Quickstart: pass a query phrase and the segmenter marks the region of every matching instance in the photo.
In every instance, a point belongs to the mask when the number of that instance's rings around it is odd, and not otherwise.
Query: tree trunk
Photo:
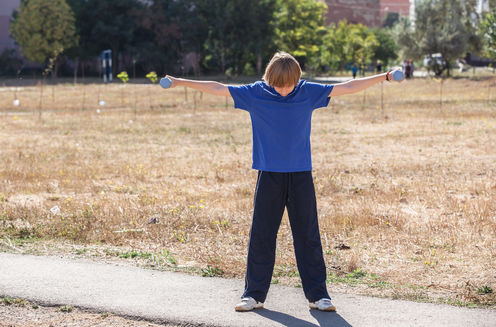
[[[57,58],[54,63],[53,71],[52,75],[54,78],[55,80],[57,77],[60,64],[59,59]]]
[[[257,75],[261,75],[262,67],[262,56],[260,48],[257,52],[256,63],[256,67]]]
[[[223,73],[224,75],[226,71],[225,70],[225,50],[223,46],[223,44],[220,48],[221,70]]]
[[[221,50],[221,71],[225,74],[226,71],[225,66],[225,55],[224,50]]]
[[[57,56],[53,61],[51,68],[51,71],[52,83],[57,77],[59,65],[59,60],[60,56]]]

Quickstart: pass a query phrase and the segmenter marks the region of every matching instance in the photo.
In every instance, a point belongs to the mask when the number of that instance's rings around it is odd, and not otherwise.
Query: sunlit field
[[[251,123],[248,113],[233,108],[232,100],[180,88],[165,91],[156,85],[109,85],[60,85],[40,87],[0,87],[0,248],[12,250],[20,239],[54,239],[82,245],[114,246],[132,250],[146,260],[161,257],[169,267],[199,268],[206,275],[243,278],[257,172],[251,169]],[[312,153],[322,242],[329,275],[329,290],[347,291],[414,299],[441,298],[450,303],[495,305],[496,277],[496,94],[495,79],[474,80],[462,79],[439,81],[432,79],[417,79],[400,83],[384,83],[357,94],[332,99],[328,107],[314,111],[312,130]],[[277,256],[273,282],[299,286],[289,222],[285,213],[278,235]],[[12,104],[15,98],[19,99],[19,107]]]

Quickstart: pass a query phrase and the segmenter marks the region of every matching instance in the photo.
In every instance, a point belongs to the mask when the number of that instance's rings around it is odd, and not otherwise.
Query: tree
[[[74,14],[68,5],[65,0],[54,0],[50,1],[38,0],[21,1],[20,11],[14,14],[9,31],[19,45],[23,54],[28,60],[42,64],[50,59],[54,62],[64,50],[77,44],[78,38],[75,32],[75,21]],[[56,76],[56,69],[53,74]]]
[[[138,25],[138,16],[143,7],[143,2],[136,0],[81,0],[83,3],[79,17],[80,21],[81,44],[86,46],[90,51],[91,55],[97,55],[103,50],[111,48],[112,52],[113,69],[119,71],[124,69],[123,61],[127,59],[129,64],[131,58],[124,56],[136,41],[136,32]]]
[[[74,59],[74,83],[76,83],[79,66],[81,66],[82,70],[82,75],[84,79],[85,73],[86,62],[91,59],[94,54],[98,53],[98,49],[88,39],[87,35],[82,33],[83,17],[86,4],[86,0],[66,0],[68,5],[70,6],[74,13],[75,19],[75,27],[76,33],[79,38],[79,42],[72,47],[66,50],[64,53],[67,57]]]
[[[321,47],[320,66],[324,68],[327,64],[333,69],[343,69],[348,63],[359,62],[368,63],[373,57],[375,49],[379,46],[378,42],[373,32],[366,27],[360,24],[348,24],[344,19],[336,27],[333,23],[328,27],[327,31],[323,39],[323,43]]]
[[[403,58],[408,58],[417,59],[421,58],[422,54],[419,44],[417,43],[417,39],[421,37],[417,35],[417,31],[410,21],[409,19],[402,17],[394,27],[393,26],[392,33],[393,37],[399,49],[399,56]]]
[[[349,31],[346,40],[345,47],[345,51],[350,61],[359,61],[363,63],[370,62],[374,53],[374,49],[378,46],[377,38],[376,40],[374,33],[365,26],[361,24],[349,24],[348,27]]]
[[[7,48],[0,54],[0,76],[15,76],[19,71],[22,65],[22,60],[17,57],[15,53],[15,49]]]
[[[274,22],[275,26],[275,43],[278,49],[292,54],[298,59],[303,67],[309,62],[311,66],[315,66],[319,61],[318,56],[323,37],[327,33],[324,24],[324,15],[327,11],[327,5],[323,2],[315,0],[278,0],[277,5]]]
[[[231,44],[231,40],[235,37],[234,32],[232,28],[233,24],[233,19],[232,15],[236,15],[236,12],[233,12],[233,6],[229,5],[230,1],[224,0],[217,1],[215,0],[196,0],[195,3],[198,9],[198,22],[206,28],[207,35],[204,45],[205,57],[204,64],[208,70],[217,68],[224,74],[229,64]]]
[[[195,28],[195,26],[185,26],[188,16],[195,16],[194,12],[187,12],[191,1],[155,0],[138,13],[138,24],[136,32],[135,42],[128,47],[133,56],[142,67],[144,71],[156,70],[160,72],[168,71],[171,72],[178,63],[185,49],[184,45],[191,40],[186,40],[184,31]]]
[[[347,56],[345,52],[345,47],[347,36],[348,30],[346,21],[340,21],[337,27],[332,23],[326,30],[326,32],[322,39],[322,43],[320,46],[320,50],[319,63],[321,68],[329,67],[331,70],[335,70],[342,69],[348,60]]]
[[[376,45],[373,48],[373,60],[379,60],[383,62],[385,67],[387,67],[390,60],[395,60],[397,57],[397,53],[398,47],[391,34],[391,30],[382,28],[376,28],[372,30],[374,34],[377,41]]]
[[[423,56],[430,56],[435,53],[440,53],[443,59],[440,65],[436,60],[431,60],[433,69],[436,75],[440,75],[446,70],[449,77],[450,63],[459,57],[464,55],[469,45],[476,48],[477,40],[475,29],[470,27],[473,23],[472,12],[472,6],[474,6],[475,1],[447,0],[425,0],[417,3],[415,10],[415,15],[416,19],[413,27],[408,20],[402,18],[396,26],[395,31],[396,41],[401,49],[402,55],[411,58],[419,59]]]
[[[484,54],[493,59],[496,59],[496,7],[491,13],[487,14],[483,21],[482,20],[481,28],[484,45]]]
[[[219,70],[223,73],[231,71],[237,75],[244,71],[247,64],[251,65],[255,62],[257,68],[260,72],[262,60],[272,48],[272,37],[273,33],[272,19],[275,8],[275,0],[256,0],[252,1],[238,0],[194,0],[197,14],[196,24],[204,27],[206,34],[203,50],[205,54],[203,64],[208,69]]]
[[[482,39],[479,34],[479,29],[481,18],[476,10],[477,4],[480,0],[465,0],[460,2],[461,8],[461,12],[462,22],[468,35],[467,44],[467,52],[476,53],[481,53],[483,45],[482,43]]]
[[[277,0],[257,0],[251,12],[252,16],[251,20],[253,26],[252,35],[253,39],[251,45],[252,50],[250,52],[255,54],[255,65],[257,74],[260,75],[262,71],[263,60],[268,61],[275,51],[276,49],[275,45],[273,41],[275,33],[274,24],[275,12]]]

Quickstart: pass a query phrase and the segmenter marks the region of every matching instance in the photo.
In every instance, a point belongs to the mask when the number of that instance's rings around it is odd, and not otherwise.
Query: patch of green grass
[[[393,286],[389,283],[385,281],[378,281],[374,282],[367,283],[367,284],[369,287],[383,289],[392,287]]]
[[[370,287],[375,288],[391,288],[394,286],[387,282],[382,280],[374,274],[368,274],[364,271],[358,268],[352,272],[346,274],[332,273],[329,274],[327,280],[328,283],[341,283],[353,286],[360,284],[364,284]]]
[[[12,240],[19,240],[20,242],[37,240],[39,235],[37,230],[36,227],[26,227],[16,228],[12,226],[7,222],[7,226],[0,228],[0,237],[7,237]]]
[[[74,308],[71,306],[61,306],[58,310],[58,311],[68,313],[72,312]]]
[[[118,257],[121,253],[118,251],[113,250],[109,249],[103,249],[103,251],[106,255],[111,256],[116,256]]]
[[[342,283],[351,285],[355,285],[358,284],[358,280],[354,279],[351,279],[345,276],[339,276],[339,275],[335,273],[332,273],[328,275],[326,282],[331,283]]]
[[[360,268],[357,268],[356,270],[352,272],[347,274],[346,277],[354,279],[359,279],[366,276],[367,275],[366,272],[360,270]]]
[[[459,299],[453,298],[440,298],[436,300],[437,303],[446,304],[461,307],[474,308],[479,307],[477,304],[464,301]],[[426,301],[422,301],[425,302],[433,302],[428,300]]]
[[[4,247],[11,248],[10,244],[14,247],[22,247],[26,244],[36,242],[34,241],[39,241],[45,239],[32,236],[26,238],[22,237],[17,237],[14,233],[14,235],[5,230],[0,229],[0,239],[2,239],[2,242],[0,243],[0,247]]]
[[[493,293],[493,292],[492,288],[486,285],[482,286],[477,289],[477,294],[481,294],[479,295],[485,294],[489,294]]]
[[[213,267],[209,265],[208,264],[207,268],[203,268],[201,269],[202,277],[211,277],[222,276],[224,273],[225,272],[221,269],[217,267]]]
[[[81,255],[87,252],[88,250],[84,248],[82,249],[76,249],[76,253],[77,255]]]
[[[12,298],[7,296],[3,296],[5,297],[2,297],[2,302],[6,305],[13,305],[22,306],[24,307],[30,304],[29,303],[27,300],[19,298]]]
[[[177,265],[177,261],[169,250],[164,249],[159,252],[145,252],[133,250],[128,252],[121,252],[113,250],[107,249],[102,250],[108,255],[126,259],[141,259],[150,260],[154,263],[160,266],[166,265],[168,266],[173,265],[173,266]]]
[[[147,259],[152,257],[152,253],[150,252],[144,252],[132,250],[132,251],[119,254],[119,258],[137,258]]]
[[[276,265],[274,268],[273,277],[280,277],[284,276],[291,277],[298,277],[300,276],[298,271],[297,268],[291,265],[287,264],[288,265]]]
[[[177,265],[177,261],[169,250],[163,249],[161,252],[152,256],[152,259],[159,264],[165,260],[165,262],[173,265]]]
[[[7,296],[5,296],[2,298],[2,302],[6,305],[10,305],[14,303],[14,299]]]
[[[422,292],[416,292],[412,293],[412,292],[408,293],[400,292],[401,291],[395,289],[391,297],[393,299],[402,299],[417,302],[427,303],[432,301],[432,299]]]

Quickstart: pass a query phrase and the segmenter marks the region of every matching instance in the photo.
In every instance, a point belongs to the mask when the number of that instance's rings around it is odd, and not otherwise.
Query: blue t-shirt
[[[251,84],[238,86],[229,86],[229,90],[234,102],[234,107],[248,111],[252,120],[253,142],[253,169],[275,172],[289,172],[308,171],[312,170],[310,138],[312,113],[314,109],[327,106],[330,100],[329,96],[334,85],[308,82],[301,79],[298,84],[291,93],[286,96],[279,95],[274,88],[262,81]]]

